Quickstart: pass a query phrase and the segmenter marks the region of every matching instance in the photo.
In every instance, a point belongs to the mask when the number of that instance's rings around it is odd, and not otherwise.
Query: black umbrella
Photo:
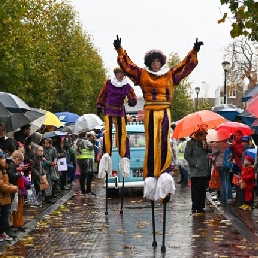
[[[0,101],[6,109],[10,112],[15,113],[23,113],[31,109],[24,101],[15,95],[14,95],[10,93],[4,92],[0,92]]]
[[[73,134],[74,132],[74,127],[76,126],[72,125],[68,125],[70,126],[66,126],[59,129],[61,132],[67,132],[69,134]]]
[[[63,137],[67,135],[65,132],[55,131],[50,131],[52,132],[48,132],[44,133],[43,138],[43,139],[57,137],[55,136],[62,137]]]
[[[7,110],[7,108],[2,104],[4,103],[0,102],[0,123],[4,125],[7,133],[10,132],[14,131],[27,124],[28,124],[41,117],[44,116],[44,112],[39,111],[35,110],[31,110],[27,111],[24,113],[13,113]]]

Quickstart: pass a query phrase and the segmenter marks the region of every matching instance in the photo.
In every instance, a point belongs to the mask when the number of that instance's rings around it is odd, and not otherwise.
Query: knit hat
[[[250,164],[254,164],[254,160],[251,156],[247,155],[245,155],[245,159],[249,161],[250,162],[252,163]]]
[[[242,136],[242,141],[245,142],[249,142],[251,139],[251,137],[247,135],[243,135],[245,136]]]
[[[152,49],[147,52],[146,53],[144,57],[144,63],[147,67],[151,68],[151,64],[154,59],[159,59],[161,63],[161,68],[166,62],[166,57],[161,50],[153,49]]]

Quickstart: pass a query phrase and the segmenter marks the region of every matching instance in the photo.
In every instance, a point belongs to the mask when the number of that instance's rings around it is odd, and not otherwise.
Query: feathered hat
[[[152,49],[147,52],[146,53],[144,57],[144,64],[148,67],[150,68],[151,66],[152,61],[155,59],[159,59],[161,63],[161,67],[162,66],[166,63],[166,57],[162,51],[160,50],[154,49]]]
[[[123,73],[125,72],[119,67],[116,67],[116,69],[115,67],[113,71],[116,76],[116,73],[120,72]]]

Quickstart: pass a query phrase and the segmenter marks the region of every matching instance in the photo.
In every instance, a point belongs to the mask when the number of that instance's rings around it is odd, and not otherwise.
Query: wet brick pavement
[[[149,201],[139,196],[131,195],[124,198],[124,214],[120,216],[120,198],[110,198],[108,208],[109,214],[105,217],[105,192],[102,179],[95,179],[93,189],[97,192],[97,197],[81,197],[78,192],[75,197],[70,191],[54,205],[45,208],[42,214],[29,216],[27,212],[27,232],[19,236],[20,240],[16,242],[12,242],[5,247],[6,251],[0,257],[26,257],[30,258],[65,257],[105,258],[122,257],[143,257],[148,258],[169,257],[218,257],[222,258],[229,257],[258,257],[258,247],[257,242],[247,241],[248,238],[255,239],[257,226],[258,209],[246,212],[241,211],[236,208],[226,207],[216,207],[208,200],[206,214],[191,214],[190,188],[178,185],[174,200],[167,205],[166,253],[161,253],[162,238],[163,206],[159,203],[155,203],[157,249],[152,247],[151,205]],[[233,217],[232,209],[237,213],[237,217]],[[244,229],[244,221],[247,225],[247,229]]]

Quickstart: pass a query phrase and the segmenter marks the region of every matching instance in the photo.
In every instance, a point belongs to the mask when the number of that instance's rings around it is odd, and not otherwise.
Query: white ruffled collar
[[[128,83],[126,79],[126,77],[124,77],[122,81],[118,81],[116,77],[113,77],[111,80],[112,85],[116,87],[122,87]]]
[[[144,69],[149,73],[150,73],[157,76],[162,76],[166,74],[169,70],[169,69],[168,67],[164,65],[164,66],[161,67],[160,70],[159,70],[156,72],[153,71],[148,67],[147,66],[142,69]]]

